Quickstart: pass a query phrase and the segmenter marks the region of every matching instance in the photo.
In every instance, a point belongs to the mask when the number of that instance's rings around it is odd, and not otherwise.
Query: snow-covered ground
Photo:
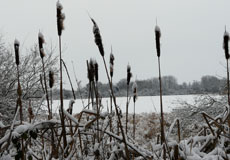
[[[138,97],[137,101],[136,102],[136,113],[142,113],[147,112],[145,113],[160,111],[160,100],[159,96],[144,96],[142,97]],[[188,103],[194,103],[194,98],[195,98],[200,95],[175,95],[171,96],[163,96],[163,106],[164,112],[169,112],[174,108],[178,107],[179,101],[185,101]],[[119,97],[115,100],[117,101],[117,105],[121,108],[124,113],[126,109],[126,104],[127,98],[125,97]],[[77,99],[75,102],[75,104],[73,106],[73,113],[79,113],[83,108],[82,100],[81,99]],[[104,105],[103,111],[107,111],[107,107],[108,105],[110,109],[110,99],[108,98],[103,98],[102,101],[103,107]],[[53,103],[53,111],[55,112],[60,104],[60,102],[59,100],[55,100]],[[133,111],[133,100],[131,97],[129,107],[129,113],[132,113]],[[67,109],[69,105],[69,101],[71,100],[64,100],[64,108]],[[83,99],[84,105],[85,107],[88,103],[88,101],[87,99]]]

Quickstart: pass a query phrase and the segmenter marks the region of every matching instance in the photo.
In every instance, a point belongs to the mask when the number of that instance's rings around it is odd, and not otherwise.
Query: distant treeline
[[[178,84],[177,79],[173,76],[166,76],[162,77],[163,96],[164,95],[177,95],[198,94],[224,94],[226,90],[226,79],[222,78],[222,79],[212,76],[206,75],[208,76],[203,76],[200,81],[195,81],[188,83],[185,82],[181,84]],[[159,79],[157,78],[151,78],[153,79],[141,80],[136,80],[136,83],[138,87],[138,95],[141,96],[154,96],[159,95]],[[114,92],[117,97],[127,96],[127,83],[126,79],[121,79],[119,82],[113,85]],[[97,83],[99,92],[102,97],[108,97],[110,96],[108,84],[104,84],[100,82],[98,84]],[[75,92],[75,93],[79,99],[80,97],[80,93],[81,91],[81,95],[84,99],[88,97],[88,91],[89,89],[88,84],[85,86],[80,88],[80,91],[78,88]],[[70,90],[64,90],[64,97],[65,99],[69,99],[73,97],[72,95],[72,91]],[[131,96],[132,94],[132,86],[133,82],[132,82],[129,90]],[[58,92],[58,90],[54,91],[57,99],[59,97]]]

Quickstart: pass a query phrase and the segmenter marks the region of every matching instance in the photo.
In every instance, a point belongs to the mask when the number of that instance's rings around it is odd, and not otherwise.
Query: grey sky
[[[86,59],[94,58],[99,62],[100,75],[99,80],[107,83],[104,67],[98,50],[95,44],[92,29],[92,24],[87,14],[87,10],[98,24],[102,35],[106,59],[109,60],[110,47],[113,46],[113,50],[115,57],[115,65],[114,82],[126,77],[126,67],[128,63],[131,65],[131,70],[137,79],[145,79],[158,76],[156,55],[154,30],[156,18],[161,29],[162,35],[161,41],[162,51],[161,62],[163,75],[172,75],[176,76],[179,82],[187,81],[199,80],[202,75],[214,75],[225,76],[225,71],[223,65],[225,65],[224,53],[222,47],[224,25],[230,31],[230,0],[127,0],[60,0],[64,8],[63,12],[66,14],[65,27],[63,34],[63,44],[65,49],[63,54],[63,58],[66,62],[71,73],[72,69],[71,61],[74,62],[78,79],[83,81],[83,84],[87,83],[86,75]],[[4,34],[5,38],[9,43],[13,43],[15,37],[23,43],[23,51],[29,48],[32,44],[37,43],[37,37],[39,29],[44,34],[47,44],[52,42],[54,46],[57,45],[56,17],[56,0],[2,0],[0,13],[1,19],[0,31]]]

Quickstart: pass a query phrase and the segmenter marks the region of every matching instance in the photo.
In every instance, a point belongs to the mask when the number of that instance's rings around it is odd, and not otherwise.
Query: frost
[[[61,10],[63,9],[63,8],[62,4],[58,1],[57,0],[56,7]]]
[[[160,34],[161,31],[159,26],[157,24],[155,27],[155,32],[159,32]]]
[[[224,33],[224,36],[228,36],[229,38],[229,34],[226,30]]]
[[[4,128],[5,126],[1,120],[0,123],[0,128]]]
[[[16,39],[15,38],[14,44],[19,46],[20,44],[20,42]]]

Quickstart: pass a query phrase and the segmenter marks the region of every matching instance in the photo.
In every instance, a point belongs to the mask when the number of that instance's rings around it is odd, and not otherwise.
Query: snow
[[[1,120],[0,123],[0,128],[4,128],[5,126]]]
[[[43,44],[45,42],[44,37],[44,36],[40,31],[38,34],[39,39],[40,37],[42,41]]]
[[[137,113],[143,113],[160,112],[160,100],[159,96],[140,96],[136,102],[135,111]],[[178,101],[185,101],[189,103],[194,103],[194,98],[200,95],[175,95],[173,96],[163,96],[163,108],[164,112],[168,112],[168,113],[172,111],[172,109],[178,107],[180,102]],[[83,107],[81,99],[76,99],[74,104],[73,105],[73,113],[79,113],[82,111],[84,107]],[[126,110],[126,104],[127,98],[125,97],[117,97],[116,99],[118,107],[119,105],[123,112],[124,111]],[[107,106],[110,106],[110,98],[103,98],[102,101],[103,108],[102,109],[103,112],[107,111]],[[58,112],[58,106],[60,106],[60,102],[59,100],[55,100],[54,99],[53,104],[54,111]],[[129,113],[133,113],[133,108],[134,104],[132,100],[131,100],[129,104]],[[71,100],[64,100],[64,109],[68,110],[69,104]],[[84,104],[87,104],[88,100],[83,98]],[[91,104],[90,107],[91,109]]]
[[[228,36],[229,38],[229,34],[226,30],[224,33],[224,36]]]
[[[15,39],[14,44],[16,45],[20,45],[20,44],[19,40]]]
[[[160,27],[157,25],[155,27],[155,32],[160,32],[161,33]]]
[[[58,1],[57,0],[56,7],[59,9],[63,9],[63,8],[62,4]]]

